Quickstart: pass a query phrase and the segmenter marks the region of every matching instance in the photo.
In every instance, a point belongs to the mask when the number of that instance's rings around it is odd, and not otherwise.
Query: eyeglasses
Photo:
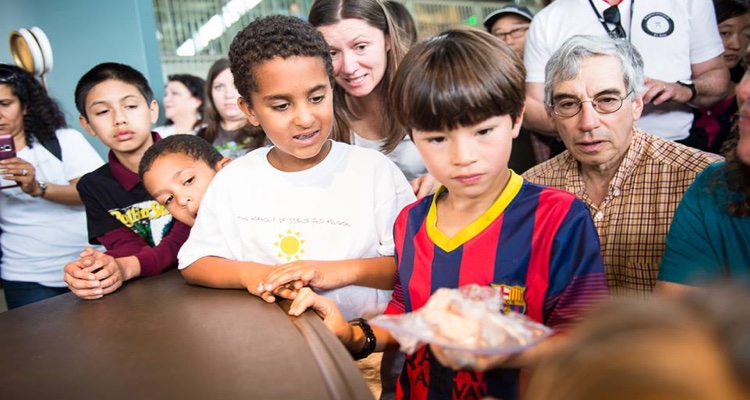
[[[552,104],[551,107],[554,113],[559,116],[565,118],[573,117],[581,112],[584,103],[590,102],[595,110],[600,114],[608,114],[616,112],[622,107],[624,100],[630,96],[633,92],[632,89],[628,94],[622,97],[614,94],[603,94],[598,96],[591,100],[563,99]]]
[[[516,28],[511,30],[507,32],[493,32],[492,34],[502,40],[504,40],[506,36],[509,36],[516,39],[523,37],[528,29],[529,29],[529,25],[524,27]]]

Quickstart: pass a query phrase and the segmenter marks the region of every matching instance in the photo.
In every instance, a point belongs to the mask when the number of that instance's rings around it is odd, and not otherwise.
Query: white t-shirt
[[[172,124],[173,125],[161,125],[156,127],[151,130],[157,132],[161,138],[165,138],[173,135],[178,133],[176,130],[176,125]],[[180,132],[186,134],[196,134],[201,127],[200,125],[194,129],[188,132]]]
[[[712,0],[675,0],[637,1],[623,0],[619,5],[622,24],[630,41],[643,57],[645,76],[667,82],[692,79],[691,65],[707,61],[723,53],[724,49],[718,30]],[[588,0],[557,0],[537,13],[532,21],[525,47],[524,60],[527,71],[527,82],[543,83],[545,79],[545,66],[550,57],[566,40],[575,35],[607,35],[607,32],[598,19]],[[647,104],[637,125],[649,133],[671,140],[683,139],[688,136],[693,118],[692,110],[687,105],[670,102],[657,108]],[[603,0],[592,0],[600,15],[610,6]]]
[[[235,160],[217,174],[204,195],[196,222],[187,241],[178,254],[180,268],[186,268],[201,257],[215,256],[233,260],[250,261],[271,265],[283,264],[297,260],[339,260],[377,257],[394,255],[393,224],[401,209],[415,200],[411,187],[397,167],[380,152],[333,141],[331,151],[321,163],[307,170],[298,172],[282,172],[270,165],[266,157],[271,148],[259,148]],[[322,293],[338,302],[347,319],[373,316],[383,312],[392,292],[356,286],[348,286]]]
[[[420,176],[427,174],[426,168],[416,147],[407,135],[396,147],[392,152],[385,155],[396,164],[406,177],[408,182]],[[385,139],[379,140],[372,140],[364,138],[352,131],[352,136],[353,144],[362,147],[379,151],[384,143]]]
[[[63,280],[63,268],[66,263],[78,259],[80,253],[86,246],[90,246],[88,242],[85,211],[84,206],[69,206],[30,196],[17,187],[0,190],[0,243],[2,247],[2,258],[0,265],[3,279],[13,281],[35,282],[46,286],[59,287],[67,286]],[[34,166],[37,180],[53,184],[70,184],[70,180],[77,178],[101,166],[104,162],[88,141],[78,131],[71,129],[61,129],[56,132],[62,152],[62,161],[57,158],[38,142],[33,143],[33,148],[28,146],[17,152],[17,156],[29,162]]]

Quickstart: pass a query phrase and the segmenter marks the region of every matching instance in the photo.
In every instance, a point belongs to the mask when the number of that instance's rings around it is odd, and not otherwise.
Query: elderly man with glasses
[[[641,131],[635,124],[644,109],[643,95],[646,91],[642,57],[629,42],[602,36],[573,36],[552,55],[546,67],[546,80],[544,86],[546,109],[568,150],[523,174],[528,181],[560,188],[576,194],[588,205],[599,234],[610,293],[616,296],[650,296],[657,278],[659,263],[665,247],[665,238],[675,210],[685,191],[698,173],[721,158]]]
[[[527,69],[526,104],[523,126],[541,133],[556,135],[552,122],[546,115],[543,102],[544,68],[550,56],[566,40],[574,35],[592,35],[616,37],[632,43],[644,59],[646,89],[643,94],[644,108],[638,125],[648,132],[666,139],[689,142],[689,133],[693,120],[693,107],[708,107],[726,98],[729,87],[729,72],[721,56],[724,50],[716,22],[713,3],[708,0],[557,0],[536,15],[529,29],[525,49],[525,64]]]

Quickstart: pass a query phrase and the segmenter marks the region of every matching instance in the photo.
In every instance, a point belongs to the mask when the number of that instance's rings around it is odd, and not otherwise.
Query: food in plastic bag
[[[457,289],[442,288],[437,290],[423,307],[415,312],[399,315],[382,315],[370,320],[372,324],[388,329],[399,343],[403,352],[410,354],[422,345],[428,343],[440,345],[447,348],[479,354],[509,354],[519,352],[533,345],[551,333],[549,328],[517,313],[502,314],[502,295],[499,289],[488,286],[470,284]]]

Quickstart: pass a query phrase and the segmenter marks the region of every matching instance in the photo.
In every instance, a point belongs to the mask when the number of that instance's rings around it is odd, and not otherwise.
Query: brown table
[[[0,314],[0,399],[236,399],[372,399],[372,395],[348,352],[311,310],[299,318],[289,317],[277,304],[268,304],[242,290],[217,290],[188,285],[176,270],[158,276],[131,282],[116,292],[96,301],[82,301],[70,293]]]

